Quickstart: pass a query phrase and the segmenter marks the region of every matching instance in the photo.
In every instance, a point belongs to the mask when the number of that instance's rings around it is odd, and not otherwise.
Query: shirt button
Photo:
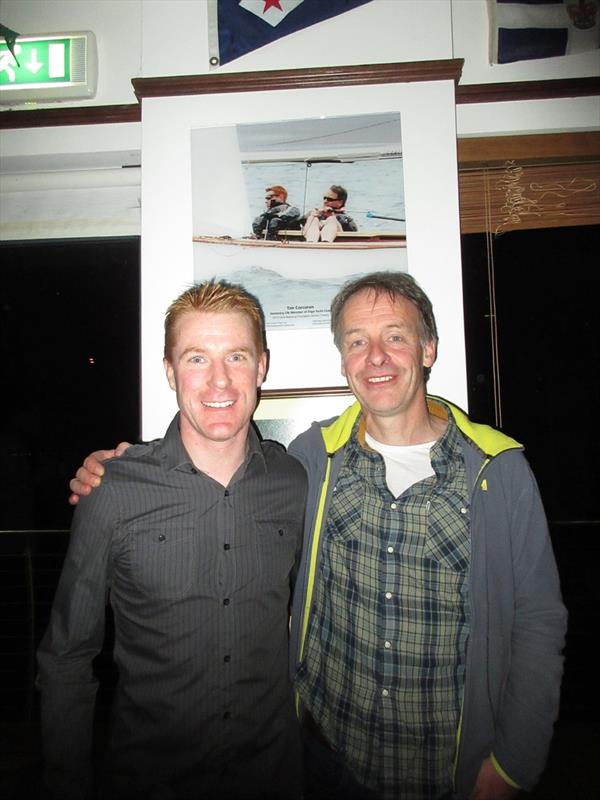
[[[389,600],[390,599],[392,599],[392,593],[388,591],[388,592],[385,593],[385,598]]]
[[[387,548],[387,552],[391,554],[392,553],[394,552],[394,547],[392,546],[388,546]]]
[[[159,542],[162,542],[166,540],[166,536],[163,534],[159,534],[158,539]]]
[[[460,512],[462,514],[467,514],[467,508],[463,507],[461,507]]]
[[[231,712],[229,711],[225,711],[223,715],[223,719],[228,720],[226,719],[230,719],[231,715]]]
[[[389,695],[389,690],[385,689],[383,689],[381,693],[383,697],[388,697]]]
[[[230,545],[229,543],[225,543],[224,546],[224,550],[226,550],[226,551],[230,549]]]
[[[390,641],[385,641],[384,645],[385,649],[391,649],[392,646]]]
[[[390,507],[393,511],[394,510],[397,508],[397,504],[395,503],[391,503]]]
[[[229,497],[229,490],[226,489],[224,492],[224,497]]]
[[[229,663],[231,659],[231,656],[229,655],[225,655],[223,660],[224,660],[225,663]]]
[[[223,605],[226,606],[230,604],[230,600],[229,598],[225,598],[223,601]]]

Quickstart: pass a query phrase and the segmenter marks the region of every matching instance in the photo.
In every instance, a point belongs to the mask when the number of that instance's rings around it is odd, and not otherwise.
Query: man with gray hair
[[[411,276],[403,273],[373,273],[344,286],[332,303],[331,325],[344,374],[357,402],[338,418],[314,425],[291,444],[288,451],[303,463],[309,478],[304,548],[292,614],[292,662],[307,747],[307,798],[434,800],[441,798],[503,800],[535,784],[544,764],[558,705],[565,618],[547,526],[536,484],[517,441],[487,426],[474,424],[455,405],[426,395],[426,381],[437,354],[438,334],[430,301]]]

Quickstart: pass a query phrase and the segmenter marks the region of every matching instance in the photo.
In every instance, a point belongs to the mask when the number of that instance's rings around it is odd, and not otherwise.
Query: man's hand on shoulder
[[[100,485],[104,471],[103,461],[113,457],[121,456],[130,445],[130,443],[122,442],[114,450],[103,450],[95,451],[85,458],[82,466],[77,470],[75,478],[71,480],[69,485],[72,493],[69,498],[69,502],[72,506],[77,504],[80,496],[89,495],[93,489]]]
[[[517,795],[518,790],[507,783],[497,771],[492,762],[491,758],[488,758],[483,761],[473,790],[469,797],[469,800],[510,800]]]

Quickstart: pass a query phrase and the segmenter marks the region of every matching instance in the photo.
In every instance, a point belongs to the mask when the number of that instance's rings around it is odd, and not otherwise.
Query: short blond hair
[[[184,315],[191,312],[236,312],[246,315],[250,321],[253,332],[254,342],[259,356],[266,351],[266,344],[264,314],[258,299],[248,292],[244,287],[221,280],[211,279],[187,289],[173,301],[167,310],[164,324],[165,332],[164,357],[170,361],[174,345],[176,323]]]

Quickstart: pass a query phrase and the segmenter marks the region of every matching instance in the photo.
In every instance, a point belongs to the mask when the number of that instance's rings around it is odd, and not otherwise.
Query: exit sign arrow
[[[30,61],[26,63],[26,67],[34,74],[36,74],[44,64],[38,60],[37,55],[37,49],[32,48],[31,52]]]

